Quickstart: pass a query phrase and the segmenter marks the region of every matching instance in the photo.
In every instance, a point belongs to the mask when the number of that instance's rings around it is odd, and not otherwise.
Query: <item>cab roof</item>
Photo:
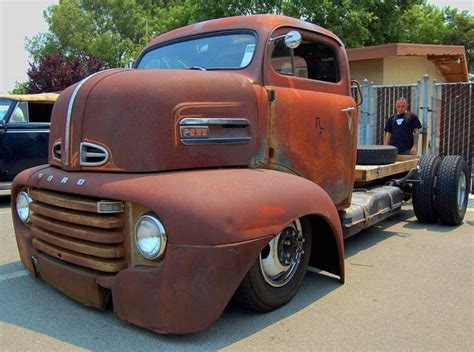
[[[236,16],[210,20],[194,24],[179,28],[163,34],[150,41],[144,49],[144,52],[149,48],[158,44],[180,38],[192,36],[207,33],[228,30],[252,30],[258,33],[261,37],[265,38],[269,35],[276,29],[282,27],[292,27],[319,33],[335,40],[343,47],[341,40],[333,33],[324,28],[317,25],[294,18],[286,16],[265,14],[261,15]]]

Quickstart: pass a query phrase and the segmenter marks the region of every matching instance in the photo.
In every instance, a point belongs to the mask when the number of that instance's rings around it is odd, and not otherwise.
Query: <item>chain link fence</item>
[[[377,85],[371,84],[365,79],[362,84],[362,104],[360,109],[358,138],[359,144],[383,144],[385,123],[389,117],[395,114],[395,103],[398,98],[403,97],[408,101],[410,111],[417,114],[423,126],[421,140],[421,154],[460,155],[465,159],[471,171],[471,190],[474,190],[474,177],[473,173],[474,155],[474,82],[446,83],[433,82],[430,100],[428,81],[429,77],[425,75],[422,79],[413,84],[393,85]],[[355,97],[356,90],[353,86],[352,91]]]
[[[467,162],[471,172],[471,185],[473,185],[474,177],[473,173],[474,145],[474,82],[450,83],[437,83],[435,82],[433,86],[432,111],[432,118],[436,128],[432,131],[431,142],[431,152],[443,155],[461,155]]]

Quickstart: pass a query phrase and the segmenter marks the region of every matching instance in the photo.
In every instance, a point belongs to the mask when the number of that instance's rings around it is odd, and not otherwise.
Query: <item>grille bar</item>
[[[123,227],[123,220],[118,217],[106,215],[88,214],[73,210],[67,210],[63,208],[56,207],[45,204],[41,204],[35,201],[33,201],[30,205],[31,210],[35,213],[51,218],[62,221],[83,225],[102,228],[106,229]]]
[[[48,255],[73,264],[103,272],[117,272],[126,268],[126,263],[124,260],[116,259],[103,259],[73,252],[47,243],[37,238],[33,238],[32,245],[38,250]]]
[[[32,214],[29,221],[34,225],[61,235],[76,238],[81,240],[90,241],[106,244],[120,243],[123,242],[123,235],[121,232],[115,231],[96,229],[91,229],[90,227],[79,225],[71,226],[69,223],[55,220],[51,220],[38,214]]]
[[[34,236],[50,244],[76,252],[88,255],[90,255],[102,258],[119,258],[125,256],[125,251],[122,245],[111,245],[95,244],[91,242],[88,242],[75,239],[71,239],[60,235],[59,234],[49,233],[36,226],[32,226],[31,231]]]
[[[98,201],[91,200],[87,199],[79,199],[76,197],[49,191],[44,191],[32,190],[28,193],[33,200],[48,204],[50,205],[62,207],[75,210],[91,212],[96,213],[98,208]]]

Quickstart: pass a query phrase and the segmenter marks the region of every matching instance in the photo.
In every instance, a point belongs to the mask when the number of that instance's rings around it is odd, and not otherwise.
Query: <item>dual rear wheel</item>
[[[467,208],[469,189],[469,173],[467,165],[462,157],[453,155],[447,156],[442,159],[438,156],[432,155],[428,155],[421,158],[418,164],[419,170],[419,183],[415,183],[413,187],[413,205],[415,214],[419,222],[424,223],[433,223],[439,220],[443,225],[457,226],[462,222]]]

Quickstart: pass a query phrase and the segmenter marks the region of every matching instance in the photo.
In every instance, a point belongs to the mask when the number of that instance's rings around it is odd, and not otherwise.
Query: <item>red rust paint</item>
[[[341,42],[335,35],[317,26],[284,16],[263,15],[228,18],[201,23],[166,33],[154,40],[143,50],[179,38],[233,29],[254,31],[259,37],[254,58],[246,69],[233,71],[154,70],[116,69],[97,74],[82,85],[72,107],[69,148],[71,161],[67,166],[51,158],[47,166],[27,170],[17,176],[12,188],[12,207],[14,211],[17,192],[23,189],[47,190],[70,195],[125,202],[124,243],[118,252],[104,244],[100,253],[119,253],[119,263],[109,268],[119,273],[91,272],[44,256],[42,249],[54,254],[55,247],[47,247],[33,234],[67,247],[68,240],[49,236],[21,223],[13,210],[13,220],[20,257],[25,266],[68,295],[87,305],[104,308],[112,294],[115,312],[122,319],[158,332],[185,333],[200,331],[208,327],[218,318],[262,248],[289,223],[300,217],[314,217],[328,225],[334,244],[332,262],[327,267],[344,282],[344,249],[342,231],[337,209],[347,207],[350,201],[355,160],[357,113],[342,113],[343,108],[355,106],[354,100],[350,97],[347,58]],[[291,29],[299,30],[305,37],[314,36],[335,48],[341,67],[341,82],[331,84],[278,75],[269,64],[272,47],[268,39]],[[183,144],[180,133],[180,121],[185,118],[243,118],[249,121],[249,139],[247,143],[191,146]],[[165,226],[169,242],[164,257],[157,261],[147,261],[136,252],[133,236],[134,220],[148,212],[156,213]],[[75,85],[62,92],[54,107],[49,148],[61,140],[64,159],[67,111]],[[103,147],[109,154],[109,162],[97,167],[80,165],[80,142],[91,142]],[[65,250],[68,260],[87,264],[92,262]],[[205,137],[205,130],[188,128],[189,137]],[[32,261],[32,256],[39,258],[37,268]],[[75,235],[80,237],[85,231],[76,230]],[[59,182],[65,177],[69,178],[67,183]],[[72,243],[72,248],[85,248]]]

